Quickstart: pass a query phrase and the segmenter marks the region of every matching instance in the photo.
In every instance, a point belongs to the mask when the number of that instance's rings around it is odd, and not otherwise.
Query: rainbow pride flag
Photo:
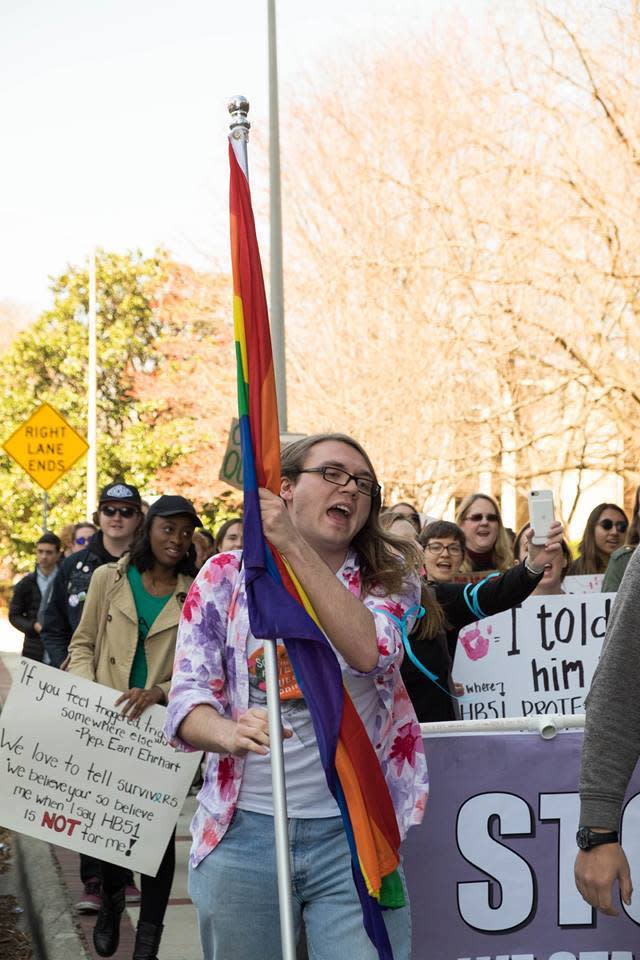
[[[373,746],[343,683],[340,666],[307,597],[285,560],[266,542],[262,528],[258,492],[259,486],[280,494],[280,450],[276,394],[266,298],[248,181],[234,149],[235,143],[230,136],[230,208],[235,338],[238,375],[238,395],[244,486],[244,535],[243,554],[251,631],[256,638],[282,639],[311,715],[328,785],[340,808],[351,852],[353,875],[363,910],[364,926],[381,960],[392,960],[393,956],[382,914],[382,906],[404,906],[404,896],[398,875],[400,836],[391,798]]]

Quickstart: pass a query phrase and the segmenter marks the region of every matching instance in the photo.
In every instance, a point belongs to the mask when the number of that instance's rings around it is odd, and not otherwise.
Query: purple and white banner
[[[552,740],[544,740],[537,734],[474,734],[426,736],[425,741],[432,790],[423,824],[411,830],[403,848],[405,870],[411,900],[413,931],[413,960],[631,960],[640,955],[640,892],[628,908],[621,905],[617,891],[614,901],[621,914],[616,919],[597,914],[581,898],[574,885],[575,836],[579,813],[578,782],[582,731],[560,733]],[[640,891],[640,776],[636,772],[628,794],[622,822],[622,839],[636,885]]]

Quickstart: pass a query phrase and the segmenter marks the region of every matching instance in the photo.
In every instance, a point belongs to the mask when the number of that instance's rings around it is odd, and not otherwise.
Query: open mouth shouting
[[[347,525],[354,511],[353,505],[345,502],[338,502],[329,507],[326,514],[335,522],[343,526]]]

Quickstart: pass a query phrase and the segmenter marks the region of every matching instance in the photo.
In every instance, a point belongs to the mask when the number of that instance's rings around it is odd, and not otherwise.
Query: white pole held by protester
[[[283,960],[296,960],[296,944],[293,918],[291,872],[289,845],[282,732],[280,709],[279,684],[276,641],[267,639],[264,644],[266,689],[270,744],[276,856],[282,953]],[[232,118],[230,140],[239,164],[248,180],[248,167],[247,146],[250,125],[247,118],[249,103],[245,97],[237,96],[229,101],[228,108]]]

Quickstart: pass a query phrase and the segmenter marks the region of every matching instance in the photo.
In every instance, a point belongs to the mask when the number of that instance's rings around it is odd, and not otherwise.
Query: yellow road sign
[[[88,448],[88,444],[53,407],[46,403],[40,406],[9,438],[2,446],[6,453],[14,459],[31,477],[41,487],[46,491],[65,473],[69,470]]]

